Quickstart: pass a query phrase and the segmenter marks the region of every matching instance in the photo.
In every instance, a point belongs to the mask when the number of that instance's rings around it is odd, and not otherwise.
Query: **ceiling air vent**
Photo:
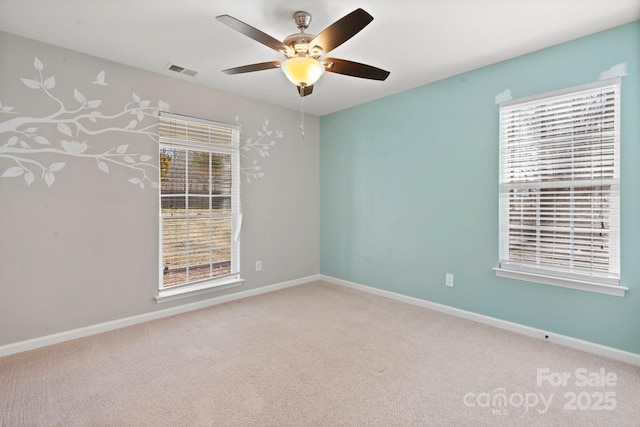
[[[198,72],[193,70],[187,69],[183,67],[173,64],[169,63],[166,67],[166,69],[182,74],[184,74],[192,77],[198,74]]]

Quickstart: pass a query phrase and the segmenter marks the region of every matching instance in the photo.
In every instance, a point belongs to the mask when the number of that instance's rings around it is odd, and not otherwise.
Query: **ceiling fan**
[[[384,81],[391,72],[365,64],[336,58],[327,58],[323,56],[342,44],[360,31],[372,21],[373,17],[360,7],[329,26],[316,36],[305,32],[311,21],[311,15],[303,11],[294,12],[293,19],[300,32],[287,36],[282,42],[263,32],[229,15],[219,15],[216,19],[243,34],[281,53],[287,58],[283,61],[271,61],[242,66],[223,70],[222,72],[231,75],[277,68],[281,68],[289,80],[296,86],[301,97],[311,94],[313,90],[313,86],[325,71],[361,78]]]

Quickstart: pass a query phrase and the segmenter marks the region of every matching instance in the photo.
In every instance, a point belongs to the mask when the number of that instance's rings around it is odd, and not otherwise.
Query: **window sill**
[[[621,297],[625,297],[625,292],[629,290],[627,287],[597,283],[573,279],[513,270],[496,267],[493,269],[498,277],[508,278],[512,279],[544,284],[597,293]]]
[[[156,299],[157,303],[163,303],[189,297],[222,290],[241,286],[245,279],[237,278],[230,278],[224,281],[206,282],[160,290]]]

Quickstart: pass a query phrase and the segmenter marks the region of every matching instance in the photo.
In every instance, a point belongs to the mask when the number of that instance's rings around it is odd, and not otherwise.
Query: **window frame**
[[[231,131],[231,140],[228,146],[207,142],[198,142],[171,138],[159,135],[158,157],[162,149],[172,149],[214,154],[229,155],[231,159],[231,246],[231,259],[230,274],[218,278],[212,277],[198,281],[164,287],[163,282],[164,265],[163,258],[163,226],[162,203],[162,186],[160,177],[161,167],[158,168],[158,190],[159,240],[158,257],[159,261],[158,268],[159,273],[157,302],[161,303],[211,292],[241,286],[243,282],[240,271],[240,231],[242,220],[240,201],[240,187],[239,136],[240,130],[239,126],[198,118],[160,111],[159,116],[159,124],[164,119],[180,121],[200,125],[222,128]],[[185,196],[188,197],[188,183],[185,183]]]
[[[569,288],[616,296],[624,296],[628,288],[620,285],[620,231],[619,227],[620,221],[620,116],[621,78],[616,78],[525,98],[499,103],[500,126],[499,175],[499,267],[493,268],[497,276],[501,277]],[[616,233],[612,248],[607,251],[607,255],[616,263],[613,273],[586,272],[568,267],[557,267],[543,263],[535,265],[526,262],[512,262],[508,261],[509,238],[510,234],[508,213],[511,203],[505,200],[507,193],[518,184],[504,184],[505,158],[505,146],[506,142],[504,117],[510,110],[519,106],[534,106],[549,102],[554,98],[586,96],[586,92],[613,87],[615,94],[614,131],[614,182],[609,193],[618,196],[617,206],[612,223]],[[539,191],[545,187],[543,181],[523,184],[522,188],[535,189]],[[559,182],[563,184],[578,182],[577,178]],[[539,235],[534,245],[540,250],[541,243]],[[572,198],[569,203],[571,212],[576,208]],[[538,199],[535,203],[539,212],[542,201]],[[571,175],[577,170],[572,162],[571,167]],[[597,180],[593,179],[593,187],[598,187]],[[573,185],[570,185],[570,193],[573,194]],[[573,237],[573,225],[569,234]],[[540,163],[533,163],[536,167],[540,167]],[[564,217],[552,216],[557,220]],[[571,258],[575,254],[571,248]],[[542,118],[535,116],[541,122]],[[604,186],[600,181],[600,187]]]

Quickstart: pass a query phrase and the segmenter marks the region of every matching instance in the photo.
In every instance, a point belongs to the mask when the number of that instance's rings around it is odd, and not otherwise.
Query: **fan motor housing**
[[[314,56],[316,57],[322,55],[322,50],[319,46],[314,47],[313,52],[309,52],[309,44],[315,37],[314,35],[306,33],[295,33],[297,34],[292,34],[286,37],[283,41],[284,44],[292,48],[296,52],[296,56]]]
[[[283,44],[287,45],[295,52],[295,56],[310,56],[316,58],[316,59],[323,54],[322,49],[318,46],[313,47],[312,51],[310,51],[309,44],[316,36],[305,32],[311,22],[312,18],[308,12],[302,11],[298,11],[293,14],[292,18],[300,32],[298,33],[289,35],[283,40]],[[288,57],[292,57],[291,55],[287,55]]]

